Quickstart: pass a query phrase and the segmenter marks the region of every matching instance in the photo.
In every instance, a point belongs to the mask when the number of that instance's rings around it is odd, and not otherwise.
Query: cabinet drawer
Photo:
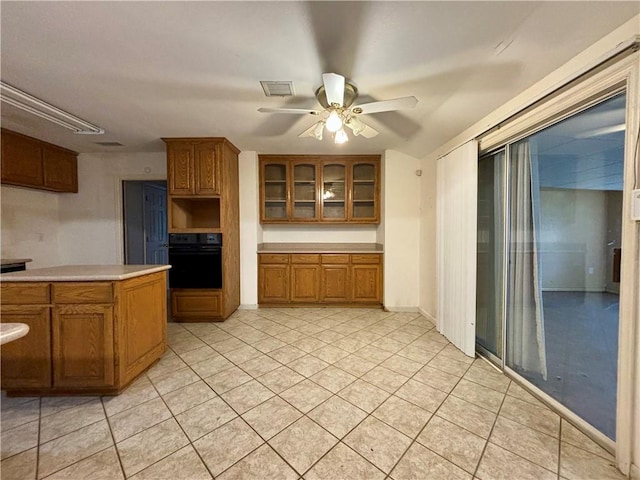
[[[171,291],[171,312],[172,316],[180,318],[194,318],[217,317],[222,316],[222,293],[196,289],[188,290],[174,290]]]
[[[349,264],[349,254],[322,254],[321,257],[321,264]]]
[[[381,254],[351,254],[351,262],[354,264],[381,264]]]
[[[109,282],[93,282],[89,283],[64,283],[66,284],[57,283],[53,285],[53,298],[55,303],[60,304],[88,304],[111,303],[113,298],[112,289],[112,284]]]
[[[291,263],[302,264],[319,264],[320,258],[320,254],[291,254]]]
[[[286,254],[260,254],[259,259],[262,264],[285,264],[289,263],[289,256]]]
[[[3,283],[0,288],[1,301],[3,305],[49,304],[50,302],[50,294],[49,283],[44,283],[17,282],[13,283]]]

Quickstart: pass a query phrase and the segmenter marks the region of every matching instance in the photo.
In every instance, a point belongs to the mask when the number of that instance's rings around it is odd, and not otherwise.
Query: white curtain
[[[477,223],[478,146],[476,141],[470,141],[437,161],[437,294],[438,302],[437,329],[468,356],[475,356],[476,300]]]
[[[507,354],[506,363],[514,369],[541,374],[545,381],[547,377],[543,305],[541,283],[539,247],[539,231],[540,204],[537,161],[537,155],[532,155],[529,141],[525,140],[510,146],[511,183],[510,241],[507,316]]]

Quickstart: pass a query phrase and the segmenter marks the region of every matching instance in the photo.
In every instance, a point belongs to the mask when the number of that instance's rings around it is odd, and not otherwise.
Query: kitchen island
[[[29,333],[24,337],[3,346],[0,354],[2,362],[1,386],[10,395],[118,394],[139,375],[155,362],[166,351],[166,276],[169,265],[77,265],[36,269],[0,275],[0,311],[2,323],[22,323],[29,326]]]

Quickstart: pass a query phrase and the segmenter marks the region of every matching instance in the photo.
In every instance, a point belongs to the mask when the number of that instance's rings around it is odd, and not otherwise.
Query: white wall
[[[420,296],[419,301],[420,311],[435,320],[437,316],[437,275],[436,237],[437,205],[436,189],[437,179],[437,161],[435,157],[421,160],[422,175],[421,179],[420,202],[421,207],[420,230]]]
[[[383,159],[385,174],[383,186],[384,210],[384,304],[389,310],[404,311],[418,311],[420,292],[419,266],[420,262],[420,179],[415,172],[420,169],[420,161],[413,157],[391,150],[386,150]]]
[[[61,196],[59,200],[59,220],[60,264],[114,264],[123,263],[122,180],[159,180],[166,179],[166,155],[163,151],[156,153],[102,153],[80,154],[78,160],[78,180],[79,190],[78,194]]]
[[[607,272],[606,249],[606,192],[595,190],[563,189],[553,189],[543,188],[540,192],[540,249],[542,285],[543,290],[558,291],[573,291],[604,292]]]
[[[263,236],[264,243],[279,243],[283,242],[288,243],[306,242],[317,243],[375,243],[377,236],[376,226],[369,226],[347,225],[343,226],[309,225],[266,225],[262,226]]]
[[[59,198],[75,195],[41,191],[4,185],[0,188],[1,202],[1,258],[30,258],[34,261],[27,264],[28,269],[46,267],[61,264],[59,248]]]
[[[257,257],[256,250],[257,244],[262,242],[262,231],[259,221],[258,167],[256,152],[240,152],[239,159],[240,218],[240,264],[241,294],[240,303],[243,308],[257,308]]]

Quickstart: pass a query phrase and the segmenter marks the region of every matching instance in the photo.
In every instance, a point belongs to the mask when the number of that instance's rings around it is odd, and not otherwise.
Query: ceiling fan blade
[[[316,110],[306,109],[282,108],[267,108],[263,107],[258,109],[259,112],[266,113],[276,113],[299,114],[305,114],[318,115],[322,112]]]
[[[322,75],[327,101],[331,105],[335,103],[342,107],[344,100],[345,80],[344,76],[333,73],[326,73]]]
[[[362,136],[366,138],[372,138],[378,135],[379,133],[378,131],[364,123],[358,118],[353,116],[344,124],[352,130],[355,136]]]
[[[356,106],[351,110],[355,113],[360,114],[367,114],[391,111],[402,109],[415,107],[418,101],[416,97],[412,96],[405,97],[389,100],[368,103]]]
[[[365,125],[365,127],[360,133],[360,135],[366,138],[372,138],[378,135],[380,133],[372,127]]]
[[[322,140],[322,135],[324,128],[324,121],[319,121],[314,124],[304,131],[297,136],[301,138],[308,137],[313,137],[319,140]]]

